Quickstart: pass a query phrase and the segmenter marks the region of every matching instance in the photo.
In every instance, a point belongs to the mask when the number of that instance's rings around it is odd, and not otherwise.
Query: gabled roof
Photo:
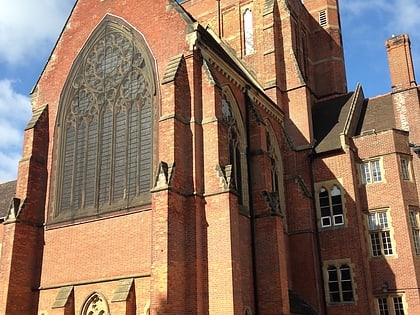
[[[312,116],[314,132],[314,136],[316,141],[316,145],[315,149],[316,153],[321,153],[336,150],[342,148],[341,135],[352,137],[357,132],[357,128],[362,110],[364,101],[363,92],[359,84],[356,88],[355,92],[351,92],[344,95],[316,103],[312,109]]]
[[[13,181],[12,181],[0,184],[0,223],[7,214],[8,213],[11,200],[15,195],[16,185],[17,181],[15,180]]]

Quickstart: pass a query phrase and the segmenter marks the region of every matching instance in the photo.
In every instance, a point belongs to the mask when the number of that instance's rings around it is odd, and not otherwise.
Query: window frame
[[[393,235],[392,220],[389,209],[385,208],[386,209],[381,209],[371,210],[366,213],[366,228],[368,236],[367,238],[369,243],[370,253],[370,257],[375,258],[381,258],[391,257],[396,255],[395,246],[393,239]]]
[[[57,139],[54,150],[53,170],[56,181],[54,192],[55,198],[51,199],[51,209],[48,219],[48,225],[67,221],[76,222],[80,219],[96,217],[100,214],[111,213],[139,206],[150,204],[153,176],[155,124],[155,105],[158,97],[156,93],[156,65],[152,54],[142,34],[133,30],[126,22],[117,17],[107,15],[92,33],[73,63],[62,91],[57,116]],[[119,80],[132,82],[127,76],[138,74],[141,79],[136,78],[139,90],[143,83],[142,92],[147,90],[148,94],[132,101],[133,107],[137,106],[136,115],[125,114],[134,111],[120,102],[116,110],[116,99],[109,92],[100,102],[96,99],[101,91],[95,92],[91,81],[79,79],[87,70],[85,64],[89,55],[93,60],[92,52],[101,41],[107,42],[103,39],[110,33],[116,38],[129,42],[131,51],[140,55],[135,69],[133,64],[121,74]],[[71,113],[74,97],[83,92],[93,99],[83,103],[90,116],[86,117],[79,113],[77,119],[85,121],[94,117],[97,130],[90,136],[89,124],[84,121],[83,126],[86,136],[79,138],[80,126],[68,127],[69,121],[67,116]],[[140,154],[118,169],[116,158],[118,149],[118,156],[122,156],[121,160],[127,161],[144,147],[137,135],[147,133],[147,138],[142,138],[147,145],[147,157]],[[137,183],[130,193],[125,189],[119,189],[118,194],[110,192],[121,182],[127,186],[132,182]],[[105,140],[104,127],[109,125],[112,130],[106,134],[113,139],[106,142],[110,150],[103,149]],[[116,142],[117,130],[124,133],[123,147]],[[71,188],[70,196],[65,201],[62,193],[66,186]],[[74,145],[65,162],[67,148],[74,137]],[[132,93],[131,87],[120,84],[118,89]],[[79,165],[84,166],[76,173],[81,174],[76,180],[73,172]],[[102,169],[106,169],[107,174],[112,180],[102,179]],[[81,144],[82,152],[76,144],[80,139],[92,146]],[[105,98],[110,105],[114,101],[114,109],[105,108]],[[80,189],[76,191],[73,182],[80,181]],[[106,151],[112,157],[111,162],[102,154]],[[70,128],[75,135],[72,139],[69,133]],[[89,167],[90,175],[85,171],[91,164],[96,167]],[[80,195],[76,201],[74,190]],[[136,168],[136,172],[131,171],[133,164]],[[147,116],[142,114],[143,110],[148,111]],[[100,180],[110,184],[101,185]],[[104,198],[100,200],[97,196],[101,194]],[[128,93],[121,97],[129,98]],[[137,176],[141,172],[146,176]],[[127,122],[124,127],[121,121]],[[106,70],[102,70],[106,78]],[[125,54],[125,58],[131,57]],[[112,119],[112,123],[107,122]]]
[[[410,181],[411,179],[411,164],[409,159],[408,158],[400,157],[400,158],[401,178],[405,181]]]
[[[332,305],[349,304],[354,304],[356,301],[356,297],[354,275],[352,266],[348,259],[345,260],[327,261],[324,262],[324,269],[325,279],[324,283],[327,303]],[[345,297],[345,294],[350,294],[351,298],[349,299]],[[333,293],[338,299],[331,298]],[[348,273],[348,277],[344,277],[344,273]],[[332,274],[335,277],[331,277]],[[334,288],[334,291],[331,290]]]
[[[408,218],[411,232],[411,237],[413,244],[414,253],[416,256],[420,256],[420,211],[419,207],[411,206],[409,206]]]
[[[345,203],[344,190],[338,182],[334,180],[335,181],[316,183],[318,215],[319,219],[319,224],[320,228],[324,229],[333,228],[340,228],[346,226],[345,211]],[[334,191],[339,191],[338,195],[333,193]],[[340,202],[337,202],[337,197],[339,197]],[[323,192],[327,193],[322,196],[321,195]]]
[[[384,171],[382,163],[382,159],[374,159],[366,161],[365,161],[361,163],[359,167],[360,173],[361,184],[363,185],[367,185],[371,184],[380,183],[384,181]]]
[[[406,310],[407,310],[406,303],[405,304],[404,294],[400,294],[396,294],[377,296],[375,299],[375,303],[376,311],[378,315],[404,315],[408,314]]]

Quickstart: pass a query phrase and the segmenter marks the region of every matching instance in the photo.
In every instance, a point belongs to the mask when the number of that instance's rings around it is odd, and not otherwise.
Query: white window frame
[[[405,307],[405,304],[403,295],[390,295],[386,296],[381,296],[376,298],[376,302],[377,314],[380,315],[387,315],[385,314],[394,315],[403,315],[408,314]]]
[[[391,224],[391,220],[388,209],[380,209],[382,210],[372,211],[367,214],[367,228],[369,235],[369,243],[371,250],[371,257],[380,257],[393,256],[395,253],[394,245],[392,241]]]
[[[345,224],[344,215],[344,203],[342,190],[339,185],[336,184],[332,185],[323,185],[320,189],[318,195],[318,199],[320,215],[320,224],[322,228],[342,226]],[[328,197],[328,205],[321,205],[321,198],[320,193],[327,192],[327,196],[322,197],[324,198]],[[336,197],[340,195],[340,203],[334,203],[334,198],[332,197]],[[341,213],[337,214],[334,214],[336,208],[341,207]],[[323,215],[324,210],[328,210],[329,215]]]
[[[366,185],[367,184],[382,182],[384,179],[383,171],[382,166],[382,161],[379,159],[374,159],[376,160],[367,161],[360,164],[361,180],[362,184]]]

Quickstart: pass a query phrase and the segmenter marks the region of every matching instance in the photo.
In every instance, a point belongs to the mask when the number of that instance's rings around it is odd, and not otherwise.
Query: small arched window
[[[246,9],[243,16],[243,20],[244,38],[245,55],[248,55],[254,53],[254,41],[253,20],[253,15],[251,10],[250,9]]]
[[[66,83],[60,103],[59,121],[58,182],[57,190],[56,215],[64,219],[125,208],[141,203],[150,198],[152,157],[152,120],[155,89],[154,84],[154,72],[149,52],[140,35],[135,36],[136,30],[129,30],[113,20],[105,18],[92,35],[75,62]]]
[[[82,308],[81,315],[109,315],[110,313],[108,304],[105,298],[102,294],[98,293],[93,293],[92,295],[87,298]]]
[[[279,194],[280,189],[279,178],[278,170],[277,165],[277,161],[279,158],[276,154],[269,132],[266,132],[266,136],[267,150],[270,160],[271,172],[271,180],[272,192],[275,192]]]

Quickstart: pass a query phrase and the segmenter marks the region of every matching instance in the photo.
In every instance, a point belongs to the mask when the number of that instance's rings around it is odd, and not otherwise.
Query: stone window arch
[[[150,201],[153,141],[153,118],[155,99],[155,70],[154,61],[144,38],[126,23],[114,16],[107,16],[93,32],[76,59],[69,74],[60,100],[58,118],[58,149],[56,199],[54,216],[60,219],[66,219],[122,209],[145,203]]]
[[[95,292],[88,297],[83,305],[80,315],[109,315],[110,313],[108,304],[105,297],[100,293]]]
[[[270,182],[271,186],[267,192],[266,191],[267,196],[271,195],[270,201],[271,199],[270,205],[276,198],[277,202],[276,209],[271,210],[275,212],[272,214],[279,214],[283,216],[285,215],[285,207],[286,207],[284,195],[283,170],[283,165],[282,158],[279,146],[279,142],[272,127],[272,126],[268,120],[264,121],[266,128],[266,150],[268,157],[270,160]]]
[[[240,205],[247,208],[249,203],[248,190],[248,172],[246,158],[247,143],[245,130],[241,114],[235,98],[229,88],[225,87],[223,90],[222,99],[222,104],[223,120],[228,132],[228,144],[229,164],[231,165],[233,185],[239,197],[238,200]]]

